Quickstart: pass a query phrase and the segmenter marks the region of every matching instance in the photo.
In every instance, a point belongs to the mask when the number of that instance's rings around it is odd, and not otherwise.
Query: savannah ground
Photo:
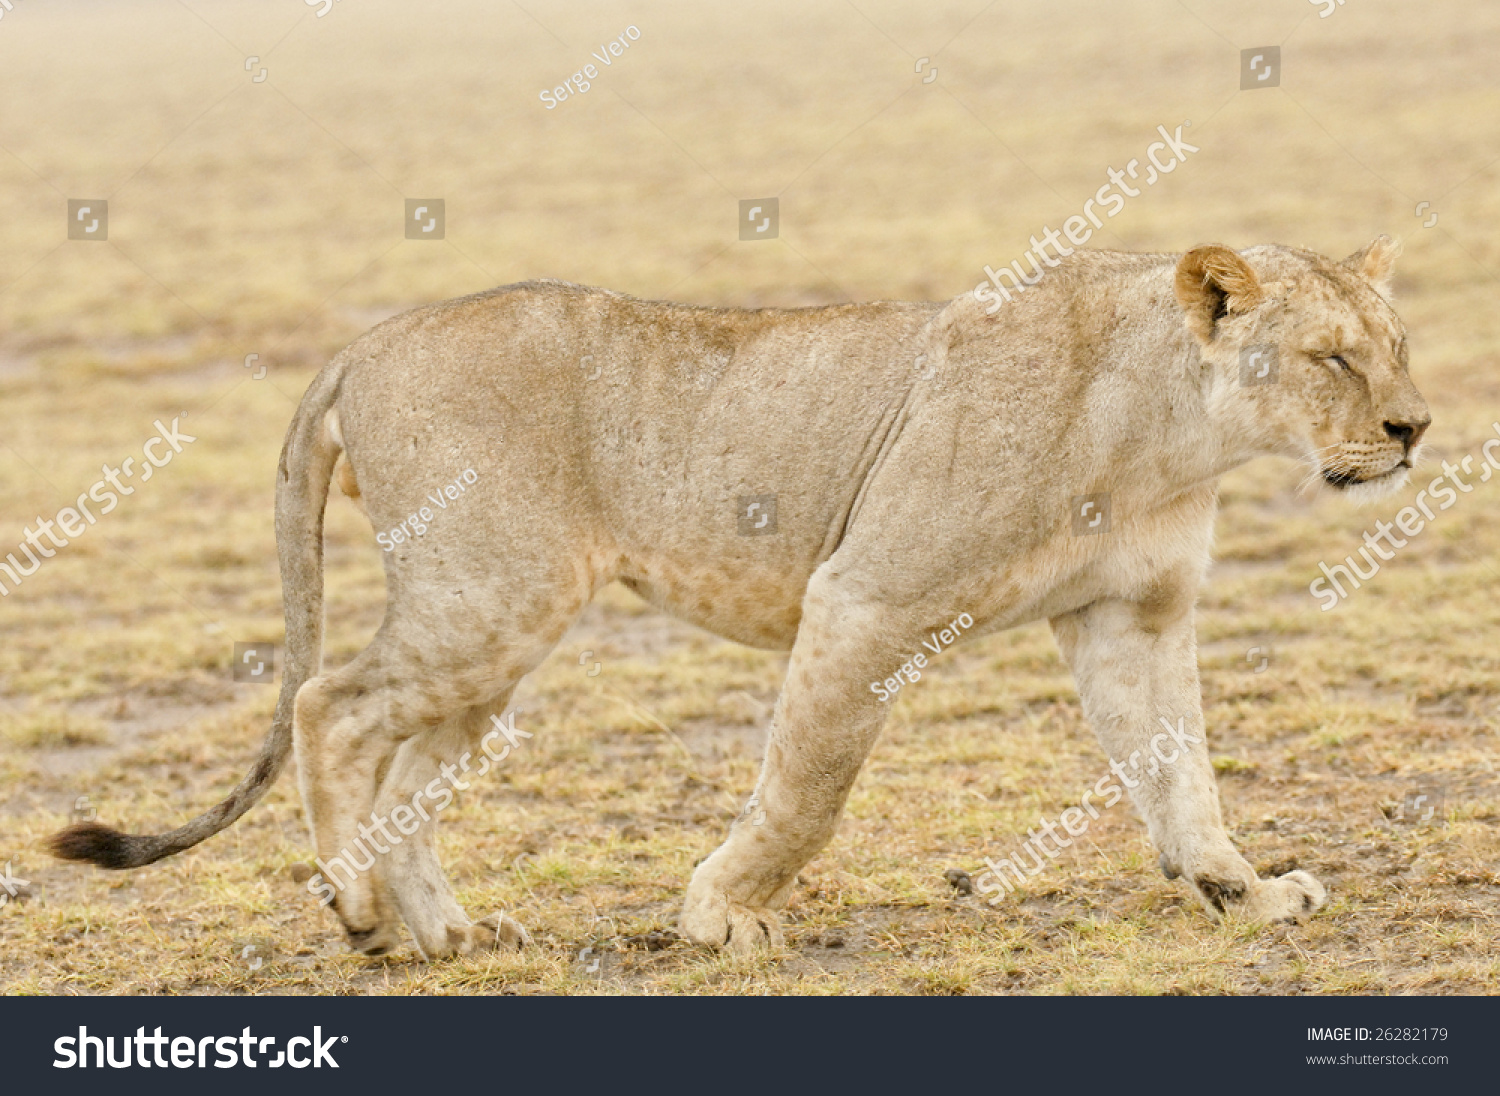
[[[1500,416],[1500,90],[1493,81],[1500,13],[1493,5],[1350,0],[1325,19],[1311,3],[951,4],[413,4],[348,0],[319,18],[303,3],[17,2],[0,24],[0,549],[72,501],[175,416],[197,440],[0,602],[0,860],[30,887],[0,907],[0,985],[9,993],[1491,993],[1500,973],[1496,720],[1500,681],[1500,477],[1474,486],[1337,609],[1324,613],[1307,585],[1442,469],[1477,451]],[[48,860],[41,840],[77,815],[157,832],[216,802],[238,778],[267,730],[275,688],[230,681],[232,642],[281,639],[281,603],[271,524],[274,462],[297,397],[327,357],[378,319],[410,306],[530,277],[554,276],[650,296],[732,306],[957,296],[1072,214],[1165,124],[1202,149],[1138,197],[1091,244],[1139,251],[1278,241],[1343,256],[1382,231],[1406,238],[1396,286],[1417,380],[1434,412],[1427,463],[1403,492],[1366,510],[1298,489],[1304,469],[1267,459],[1225,478],[1214,569],[1199,603],[1200,658],[1209,735],[1231,834],[1262,875],[1303,867],[1328,885],[1330,906],[1302,927],[1214,925],[1180,883],[1162,879],[1142,824],[1122,802],[1019,892],[992,906],[944,878],[1014,852],[1041,817],[1055,819],[1108,771],[1044,623],[961,645],[901,693],[832,845],[806,869],[786,916],[787,950],[752,960],[712,956],[672,937],[684,885],[749,795],[785,657],[723,643],[609,588],[513,701],[531,738],[442,815],[441,848],[466,909],[516,915],[536,940],[529,952],[423,965],[410,948],[376,961],[348,954],[335,922],[292,876],[311,855],[291,773],[237,826],[187,854],[123,876]],[[336,494],[327,518],[328,663],[348,661],[379,626],[384,585],[372,529]],[[549,111],[539,99],[632,25],[642,33],[582,94]],[[1280,44],[1281,87],[1239,91],[1239,49]],[[67,199],[109,199],[108,241],[66,241]],[[779,196],[779,238],[739,242],[738,200]],[[404,198],[445,199],[444,241],[403,239]]]

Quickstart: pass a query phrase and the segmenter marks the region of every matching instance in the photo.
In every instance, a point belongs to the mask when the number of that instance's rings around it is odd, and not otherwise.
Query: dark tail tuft
[[[88,862],[107,869],[119,870],[139,866],[136,850],[131,849],[132,836],[92,821],[73,825],[51,836],[47,843],[48,850],[56,857],[67,860]]]

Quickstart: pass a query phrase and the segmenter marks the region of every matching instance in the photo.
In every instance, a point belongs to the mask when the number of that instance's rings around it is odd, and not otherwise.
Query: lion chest
[[[1212,538],[1213,504],[1211,492],[1206,503],[1201,499],[1159,507],[1109,508],[1094,525],[1100,509],[1083,510],[1062,527],[1004,562],[991,578],[982,611],[988,619],[987,632],[1063,615],[1103,599],[1146,601],[1156,598],[1164,587],[1189,583],[1195,587],[1208,567]]]

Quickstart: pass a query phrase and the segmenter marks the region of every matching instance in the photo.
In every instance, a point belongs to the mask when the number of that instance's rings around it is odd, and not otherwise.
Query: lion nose
[[[1417,444],[1423,434],[1430,424],[1431,420],[1430,416],[1420,421],[1410,422],[1404,421],[1400,422],[1386,421],[1383,425],[1385,431],[1390,438],[1402,442],[1404,449],[1409,450]]]

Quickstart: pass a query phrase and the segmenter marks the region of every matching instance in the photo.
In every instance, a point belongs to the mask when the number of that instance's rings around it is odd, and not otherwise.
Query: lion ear
[[[1206,245],[1192,249],[1184,255],[1177,266],[1174,288],[1177,299],[1184,310],[1189,328],[1204,344],[1212,340],[1219,322],[1229,314],[1250,311],[1264,299],[1264,292],[1254,272],[1241,256],[1223,245]]]
[[[1342,266],[1366,278],[1383,297],[1390,297],[1394,263],[1401,250],[1400,244],[1389,236],[1380,234],[1364,248],[1342,261]]]

